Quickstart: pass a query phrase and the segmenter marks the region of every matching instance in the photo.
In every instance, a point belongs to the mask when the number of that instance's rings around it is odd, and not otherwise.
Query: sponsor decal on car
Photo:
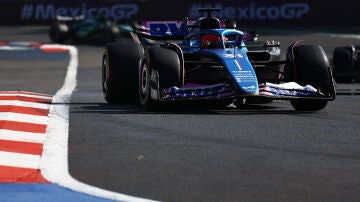
[[[149,29],[149,34],[154,35],[160,36],[173,35],[186,35],[188,32],[188,30],[185,23],[182,21],[142,21],[141,24],[144,27]],[[191,24],[195,23],[195,21],[189,21],[186,23]]]

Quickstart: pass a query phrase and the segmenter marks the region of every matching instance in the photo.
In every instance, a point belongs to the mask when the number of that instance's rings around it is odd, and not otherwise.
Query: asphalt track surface
[[[101,87],[101,60],[103,48],[101,46],[77,45],[79,53],[79,63],[77,79],[77,88],[70,101],[69,170],[72,176],[82,182],[105,189],[134,196],[163,201],[360,201],[360,120],[360,95],[340,95],[323,110],[318,112],[295,112],[287,101],[277,101],[270,104],[244,106],[240,109],[214,109],[181,107],[170,113],[155,113],[147,112],[137,105],[108,105],[103,98]],[[0,90],[23,90],[54,95],[61,86],[65,75],[66,61],[8,60],[1,60]],[[326,52],[330,57],[334,47],[359,42],[359,38],[347,38],[322,34],[292,30],[290,35],[285,32],[272,33],[268,31],[263,39],[280,41],[283,49],[291,42],[300,39],[323,46]],[[0,40],[15,41],[32,41],[49,42],[45,28],[40,27],[1,27]],[[340,84],[338,88],[347,88],[359,93],[360,83],[347,86]]]

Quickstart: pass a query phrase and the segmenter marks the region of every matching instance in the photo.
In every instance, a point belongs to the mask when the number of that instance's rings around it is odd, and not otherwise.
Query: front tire
[[[161,103],[160,102],[162,95],[163,90],[173,86],[181,86],[180,77],[180,61],[179,57],[175,51],[168,49],[155,46],[148,50],[147,58],[145,58],[141,64],[140,72],[139,77],[139,87],[140,103],[148,109],[152,110],[161,107]],[[157,97],[155,100],[152,94],[152,90],[157,90]]]
[[[66,24],[62,24],[57,22],[50,27],[49,34],[49,36],[50,40],[54,43],[64,43],[66,39],[66,36],[68,32],[68,26]]]
[[[292,47],[292,49],[288,55],[289,67],[289,71],[286,75],[288,76],[287,80],[291,80],[296,82],[301,85],[306,85],[308,84],[319,90],[327,97],[331,97],[335,96],[334,86],[333,81],[331,69],[325,52],[321,46],[309,45],[300,45]],[[323,100],[319,98],[318,100],[295,99],[290,101],[292,106],[297,110],[302,111],[315,111],[323,109],[327,106],[327,100]]]
[[[305,100],[291,100],[290,102],[294,109],[296,109],[298,111],[317,111],[323,109],[327,106],[328,101],[323,101]]]

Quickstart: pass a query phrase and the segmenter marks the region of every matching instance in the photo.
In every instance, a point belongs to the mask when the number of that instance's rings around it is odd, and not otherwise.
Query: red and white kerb
[[[48,120],[49,108],[52,101],[52,96],[41,94],[17,91],[7,91],[5,92],[0,92],[0,183],[49,183],[41,174],[39,166],[43,148]]]

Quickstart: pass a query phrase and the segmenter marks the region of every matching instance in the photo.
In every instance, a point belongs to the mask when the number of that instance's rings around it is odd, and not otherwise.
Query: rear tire
[[[353,65],[353,54],[352,47],[350,46],[348,47],[338,47],[334,49],[333,56],[333,62],[334,66],[339,68],[344,69],[351,68]]]
[[[354,48],[353,46],[349,46],[347,47],[338,47],[334,49],[333,55],[334,75],[337,81],[342,82],[351,82],[352,78],[350,76],[346,76],[353,71],[354,63]]]
[[[104,52],[102,63],[102,84],[104,96],[105,100],[109,103],[133,103],[137,101],[138,95],[137,91],[138,87],[138,67],[139,61],[143,54],[140,45],[134,42],[122,42],[120,43],[112,43],[107,45]]]
[[[292,48],[292,54],[288,55],[289,67],[290,72],[286,75],[292,78],[286,78],[296,82],[301,85],[306,85],[308,84],[319,90],[327,97],[331,97],[335,95],[331,69],[325,52],[321,46],[309,45],[300,45]],[[297,110],[302,111],[315,111],[320,110],[326,107],[328,100],[313,100],[297,99],[290,101],[292,106]]]

